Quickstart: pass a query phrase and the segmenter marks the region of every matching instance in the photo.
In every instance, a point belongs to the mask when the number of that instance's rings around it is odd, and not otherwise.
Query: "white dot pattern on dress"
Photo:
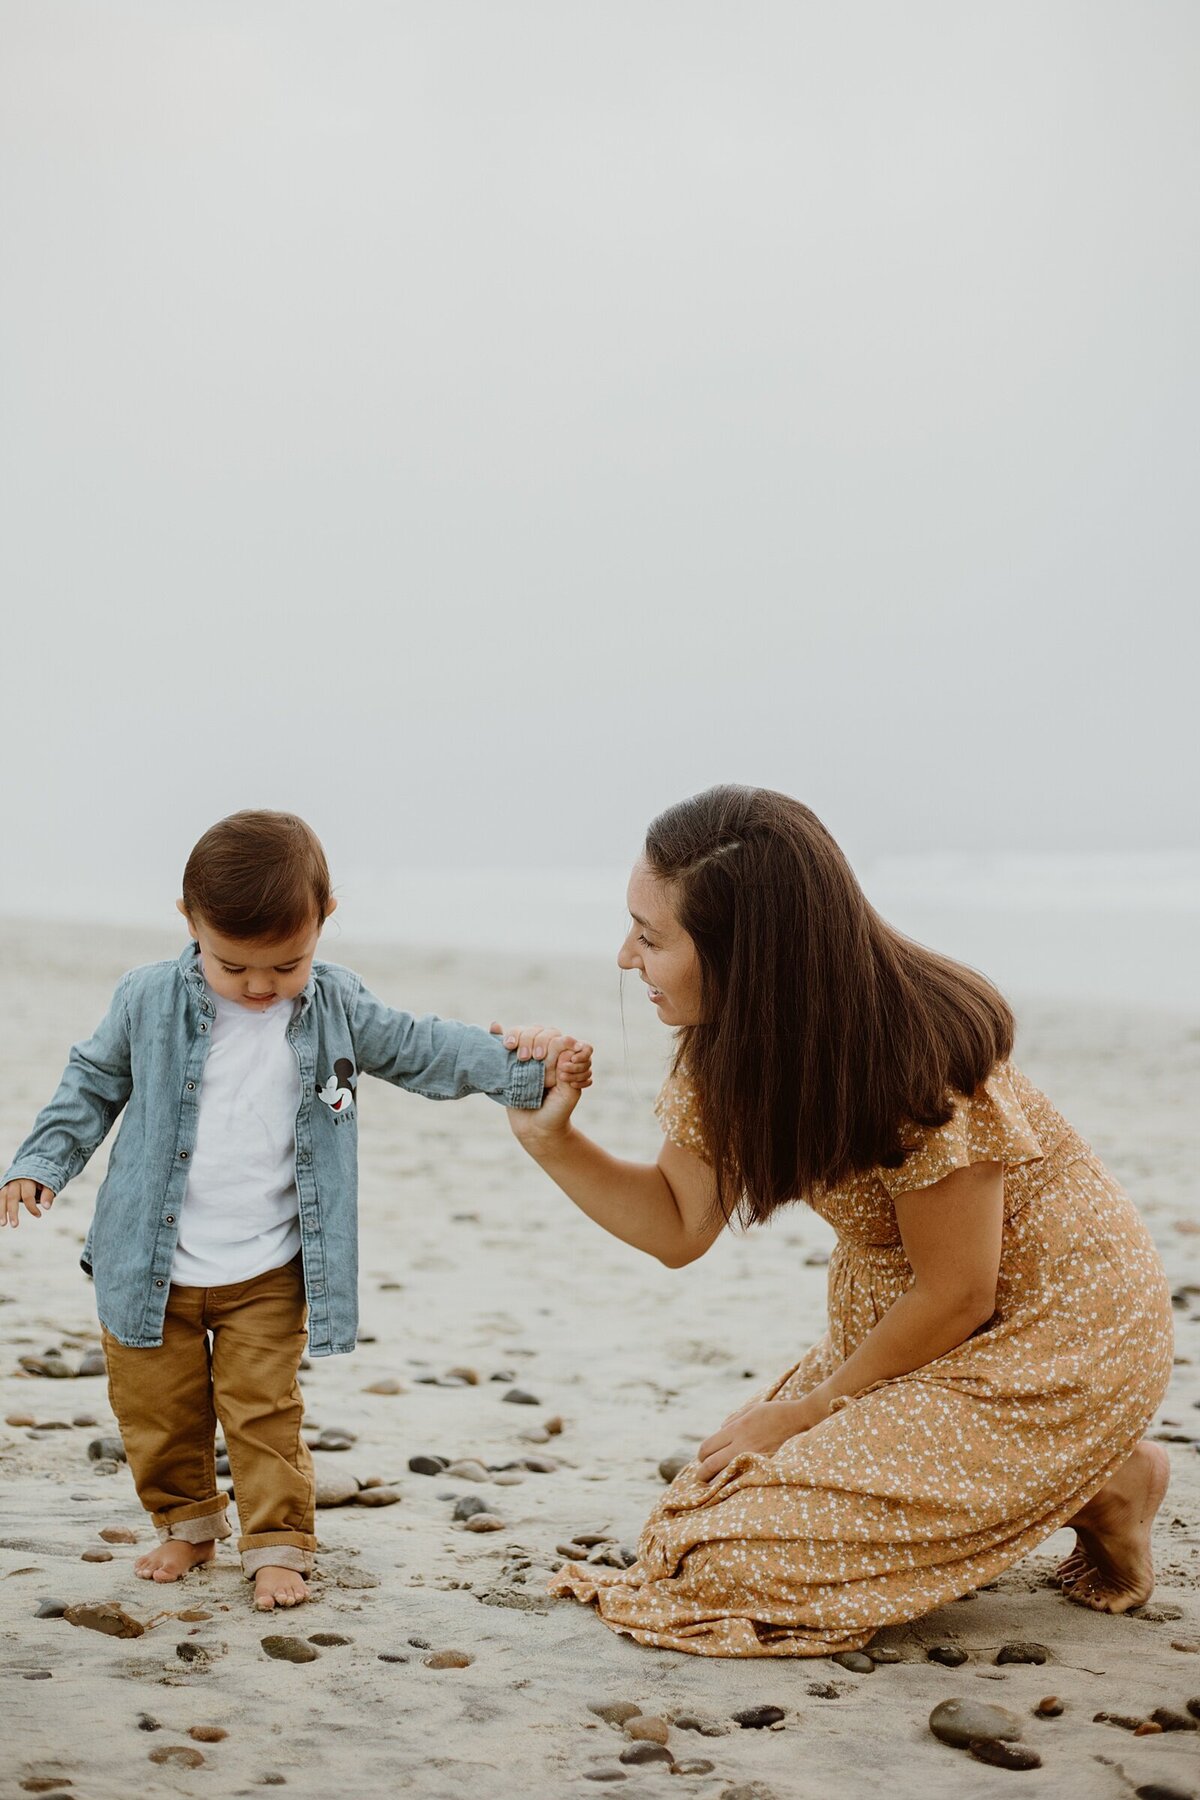
[[[552,1578],[550,1592],[594,1604],[606,1624],[647,1644],[716,1656],[819,1656],[864,1647],[882,1625],[908,1621],[992,1580],[1065,1523],[1130,1456],[1164,1394],[1172,1367],[1173,1329],[1168,1283],[1149,1232],[1129,1199],[1081,1138],[1019,1069],[1003,1063],[941,1128],[914,1133],[902,1168],[872,1170],[814,1196],[813,1205],[838,1233],[829,1268],[829,1332],[758,1398],[796,1398],[830,1375],[913,1280],[891,1201],[980,1160],[1004,1163],[1004,1224],[996,1311],[986,1327],[930,1364],[837,1402],[828,1419],[768,1456],[743,1455],[706,1485],[692,1463],[671,1483],[643,1528],[635,1565],[623,1572],[568,1563]],[[694,1098],[685,1076],[670,1077],[655,1108],[672,1143],[705,1154]]]

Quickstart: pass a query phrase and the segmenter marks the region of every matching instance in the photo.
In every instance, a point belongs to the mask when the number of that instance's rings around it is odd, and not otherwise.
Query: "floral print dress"
[[[828,1333],[759,1397],[796,1399],[827,1377],[852,1353],[913,1279],[897,1226],[893,1197],[931,1186],[958,1168],[989,1160],[1004,1164],[1004,1226],[995,1312],[987,1325],[935,1361],[836,1401],[829,1417],[768,1455],[742,1454],[707,1484],[690,1463],[667,1489],[643,1528],[635,1565],[620,1571],[568,1563],[553,1578],[550,1592],[594,1604],[605,1624],[647,1644],[718,1656],[821,1656],[864,1647],[881,1626],[911,1620],[992,1580],[1069,1520],[1130,1456],[1163,1396],[1172,1367],[1172,1311],[1163,1267],[1140,1214],[1088,1146],[1015,1065],[1001,1064],[943,1127],[918,1133],[902,1167],[865,1172],[815,1196],[812,1204],[838,1234],[828,1271]],[[685,1077],[669,1079],[655,1108],[671,1141],[704,1155],[694,1098]]]

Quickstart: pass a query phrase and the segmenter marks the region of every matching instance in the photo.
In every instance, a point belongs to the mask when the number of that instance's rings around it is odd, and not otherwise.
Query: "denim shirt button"
[[[188,1081],[186,1084],[186,1090],[190,1092],[195,1091],[196,1085],[195,1081]]]
[[[303,1165],[307,1165],[311,1159],[310,1152],[305,1150],[298,1151],[297,1162]]]
[[[189,1153],[185,1150],[181,1149],[178,1153],[179,1160],[188,1160]]]
[[[164,1222],[169,1225],[172,1225],[176,1222],[175,1215],[165,1215]]]
[[[201,1033],[206,1033],[208,1029],[207,1023],[202,1021],[200,1024],[199,1029]]]
[[[162,1289],[165,1285],[165,1281],[162,1279],[155,1279],[155,1288]]]

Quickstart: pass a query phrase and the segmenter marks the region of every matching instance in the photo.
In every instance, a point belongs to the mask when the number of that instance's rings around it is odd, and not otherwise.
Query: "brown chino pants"
[[[160,1347],[132,1349],[103,1331],[110,1396],[140,1500],[162,1537],[201,1542],[231,1535],[225,1512],[229,1496],[217,1489],[214,1442],[218,1418],[224,1432],[241,1528],[238,1546],[247,1577],[266,1564],[309,1572],[316,1547],[312,1459],[301,1435],[303,1405],[297,1374],[306,1341],[306,1308],[300,1256],[290,1263],[242,1283],[206,1288],[171,1285]]]

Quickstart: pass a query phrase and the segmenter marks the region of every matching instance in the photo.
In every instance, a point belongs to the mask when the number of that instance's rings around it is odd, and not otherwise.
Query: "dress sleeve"
[[[919,1130],[914,1146],[899,1169],[879,1168],[877,1174],[891,1197],[933,1186],[955,1170],[981,1162],[997,1161],[1010,1166],[1040,1160],[1045,1151],[1014,1091],[1009,1065],[1000,1064],[970,1098],[958,1097],[951,1119],[941,1127]]]
[[[676,1072],[667,1078],[655,1102],[654,1110],[668,1141],[698,1156],[707,1163],[710,1159],[703,1138],[694,1090],[686,1075]]]

